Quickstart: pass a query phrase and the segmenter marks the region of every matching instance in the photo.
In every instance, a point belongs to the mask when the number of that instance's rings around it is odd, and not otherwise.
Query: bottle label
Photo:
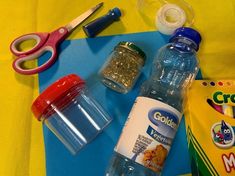
[[[174,108],[160,101],[156,100],[146,97],[137,97],[137,98],[124,127],[118,143],[115,148],[115,151],[156,172],[160,172],[162,168],[168,153],[179,124],[181,119],[182,114]]]

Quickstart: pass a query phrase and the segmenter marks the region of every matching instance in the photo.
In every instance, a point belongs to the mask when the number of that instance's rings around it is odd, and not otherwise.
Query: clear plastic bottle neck
[[[198,47],[196,43],[192,40],[188,38],[184,37],[176,37],[172,39],[171,40],[172,44],[173,42],[174,47],[181,51],[186,52],[196,52],[198,49]]]

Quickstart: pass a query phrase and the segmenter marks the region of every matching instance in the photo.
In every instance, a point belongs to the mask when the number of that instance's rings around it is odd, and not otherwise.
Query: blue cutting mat
[[[39,74],[39,80],[40,92],[41,92],[52,83],[59,78],[69,74],[74,73],[86,80],[88,88],[93,96],[108,112],[113,119],[112,123],[93,141],[84,148],[75,156],[71,155],[59,140],[44,125],[44,137],[46,152],[46,164],[47,176],[104,176],[105,170],[112,155],[114,147],[116,144],[126,119],[137,95],[141,84],[148,77],[153,59],[158,49],[168,41],[167,37],[162,35],[158,32],[144,32],[146,33],[141,33],[100,37],[89,39],[70,40],[64,41],[60,47],[60,54],[58,59],[54,65],[49,69]],[[126,41],[133,42],[143,50],[144,50],[147,56],[147,61],[140,78],[134,88],[130,93],[123,95],[110,90],[101,84],[98,79],[97,73],[107,58],[109,54],[120,41]],[[186,135],[184,121],[183,118],[180,125],[173,144],[172,149],[167,159],[163,173],[164,176],[172,176],[191,172],[188,152],[187,147]],[[46,58],[45,56],[39,59],[39,64],[42,64]]]

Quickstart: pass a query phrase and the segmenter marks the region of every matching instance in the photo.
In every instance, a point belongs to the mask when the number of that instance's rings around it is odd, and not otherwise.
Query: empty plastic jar
[[[70,151],[73,155],[89,142],[96,137],[97,134],[101,132],[104,127],[108,125],[111,119],[107,113],[103,109],[95,100],[91,98],[85,86],[85,82],[79,77],[77,75],[71,74],[60,79],[51,85],[43,92],[37,98],[32,105],[31,109],[36,118],[46,124],[47,126],[59,139]]]

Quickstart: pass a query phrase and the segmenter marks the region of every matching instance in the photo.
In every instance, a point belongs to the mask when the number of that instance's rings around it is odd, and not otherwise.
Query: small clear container
[[[79,150],[97,136],[111,121],[110,117],[103,109],[89,94],[85,86],[85,82],[79,77],[77,75],[71,74],[60,79],[51,85],[43,92],[39,96],[33,103],[31,108],[33,113],[38,120],[43,122],[59,139],[69,150],[72,154],[76,154]]]
[[[102,83],[106,86],[117,92],[122,93],[126,93],[131,90],[134,85],[136,82],[141,72],[141,70],[144,65],[146,57],[145,53],[138,47],[134,44],[130,42],[120,42],[114,49],[111,53],[99,72],[100,78]]]

